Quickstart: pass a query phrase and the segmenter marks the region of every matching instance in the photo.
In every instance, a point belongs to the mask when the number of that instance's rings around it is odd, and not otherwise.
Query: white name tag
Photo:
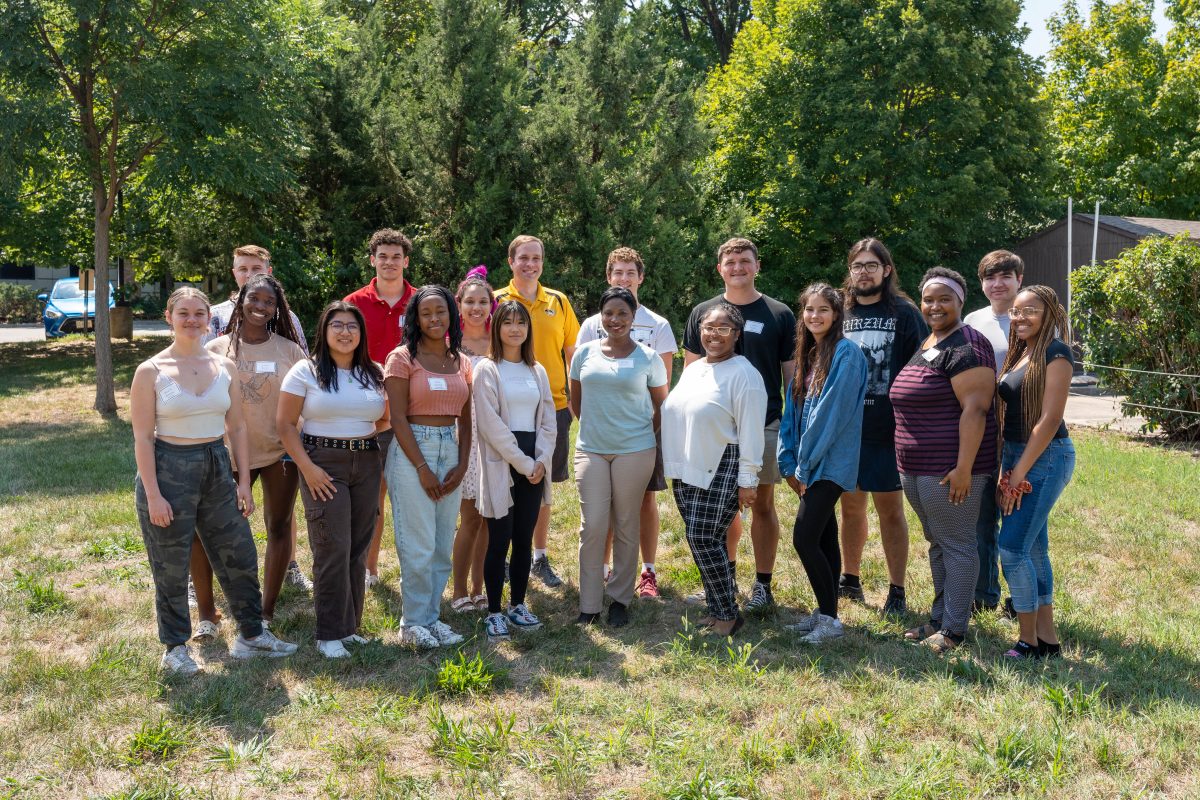
[[[270,361],[256,361],[254,369],[255,373],[267,373],[274,374],[276,371],[276,362]]]
[[[525,381],[527,388],[535,389],[539,388],[536,380],[532,379],[528,379]]]
[[[398,318],[398,327],[402,329],[405,323],[405,315],[401,314]]]
[[[179,386],[172,382],[163,386],[159,393],[160,402],[168,402],[181,394]]]
[[[616,359],[616,364],[618,369],[626,369],[633,368],[633,360],[629,358]]]
[[[428,386],[431,391],[448,391],[448,385],[445,378],[431,376],[428,379]]]
[[[764,323],[760,321],[746,321],[744,330],[748,333],[761,334],[764,329]]]
[[[939,349],[935,347],[932,347],[922,353],[923,357],[927,361],[931,362],[941,354]]]

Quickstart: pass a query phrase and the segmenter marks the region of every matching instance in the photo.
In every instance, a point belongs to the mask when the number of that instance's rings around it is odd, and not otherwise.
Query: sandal
[[[192,639],[197,640],[212,639],[218,635],[219,629],[217,624],[208,620],[201,620],[197,625]]]
[[[920,642],[921,645],[928,647],[934,651],[937,655],[942,655],[956,648],[962,644],[965,637],[955,635],[943,630],[935,633]]]
[[[938,632],[937,628],[932,622],[928,622],[906,630],[903,635],[905,640],[918,642],[923,641]]]
[[[488,611],[488,602],[486,594],[477,594],[470,598],[476,609],[480,611]]]
[[[452,600],[451,605],[452,610],[458,613],[468,613],[476,611],[478,609],[470,597],[461,597],[456,599]]]
[[[1030,644],[1022,640],[1018,640],[1008,651],[1003,654],[1005,658],[1018,659],[1035,659],[1039,657],[1040,653],[1040,647],[1036,644]]]

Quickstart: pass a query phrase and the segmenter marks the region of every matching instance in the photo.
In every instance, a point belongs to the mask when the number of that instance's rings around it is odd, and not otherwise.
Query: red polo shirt
[[[407,305],[416,291],[412,285],[404,280],[404,294],[394,306],[389,304],[379,296],[376,290],[377,278],[372,278],[369,284],[347,295],[344,300],[358,307],[364,316],[369,354],[372,360],[382,365],[386,360],[388,355],[401,343]]]

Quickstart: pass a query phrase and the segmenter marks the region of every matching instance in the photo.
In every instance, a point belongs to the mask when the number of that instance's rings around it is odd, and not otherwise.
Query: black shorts
[[[890,445],[863,441],[860,450],[860,459],[857,484],[860,491],[869,492],[885,492],[900,491],[902,487],[897,466],[895,447]]]
[[[556,411],[557,435],[552,461],[551,479],[553,483],[565,482],[569,477],[568,465],[570,449],[570,428],[572,420],[572,414],[568,407]]]

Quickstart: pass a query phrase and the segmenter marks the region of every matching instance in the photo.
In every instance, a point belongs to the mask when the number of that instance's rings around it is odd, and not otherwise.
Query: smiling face
[[[278,304],[278,299],[273,289],[266,286],[258,286],[248,291],[245,296],[242,309],[244,321],[255,327],[264,328],[275,316]]]
[[[946,285],[939,283],[935,283],[926,286],[923,290],[921,296],[921,311],[927,323],[935,334],[952,330],[959,324],[962,306],[956,294]]]
[[[544,254],[541,242],[531,241],[524,243],[517,247],[509,261],[514,277],[520,281],[531,284],[536,283],[541,277],[544,266]]]
[[[487,291],[483,286],[476,284],[467,287],[459,301],[460,311],[465,327],[477,330],[481,330],[485,327],[491,312],[491,302]]]
[[[615,261],[607,270],[607,277],[610,287],[620,287],[629,290],[636,299],[638,290],[644,279],[644,275],[640,272],[636,263],[625,261]]]
[[[176,339],[199,339],[207,334],[210,317],[209,306],[202,300],[195,297],[180,297],[165,314],[165,318]]]
[[[529,334],[528,324],[523,316],[511,311],[500,323],[499,332],[501,343],[506,347],[520,348],[527,338]]]
[[[359,322],[352,312],[343,311],[335,313],[329,321],[326,330],[326,343],[332,354],[341,356],[352,357],[359,343],[362,333]]]
[[[618,298],[611,298],[601,307],[601,319],[605,332],[610,338],[617,339],[628,337],[632,327],[635,312],[627,303]]]
[[[449,309],[444,297],[433,295],[423,298],[417,308],[419,330],[425,339],[436,342],[443,341],[448,330],[449,320]]]
[[[717,269],[724,282],[727,291],[753,289],[755,278],[760,269],[760,264],[753,251],[746,249],[739,251],[728,251],[722,256]]]
[[[377,279],[386,283],[402,280],[410,258],[405,254],[404,247],[399,244],[378,244],[375,253],[371,255],[370,260],[375,269]]]
[[[827,299],[817,292],[813,292],[806,298],[802,313],[802,320],[807,330],[819,341],[829,332],[836,318],[836,312]]]
[[[1015,296],[1013,307],[1010,313],[1011,325],[1018,339],[1027,343],[1033,341],[1041,331],[1045,320],[1045,305],[1039,297],[1032,292],[1021,292]]]
[[[269,274],[271,269],[268,263],[259,256],[247,255],[234,255],[232,273],[238,288],[242,288],[251,276],[258,274]]]
[[[1006,310],[1011,307],[1021,284],[1021,278],[1011,271],[1004,271],[985,276],[981,281],[982,289],[994,309]]]
[[[718,361],[726,359],[733,354],[739,332],[725,311],[719,307],[709,311],[700,321],[701,344],[709,361]]]

